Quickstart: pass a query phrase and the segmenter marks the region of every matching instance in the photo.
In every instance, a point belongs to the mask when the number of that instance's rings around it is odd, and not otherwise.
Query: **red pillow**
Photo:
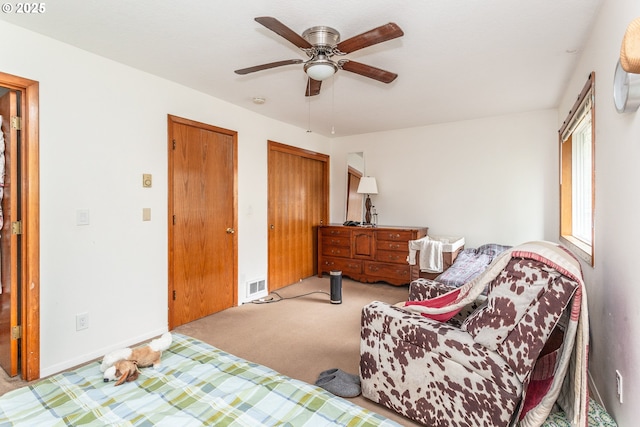
[[[455,290],[431,299],[419,301],[406,301],[405,306],[417,305],[432,308],[440,308],[448,306],[455,302],[460,292],[460,288]],[[436,314],[424,313],[420,313],[425,317],[442,322],[446,322],[458,313],[462,307],[447,312]]]

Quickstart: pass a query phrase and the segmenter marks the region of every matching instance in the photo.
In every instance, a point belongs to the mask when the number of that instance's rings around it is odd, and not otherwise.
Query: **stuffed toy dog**
[[[135,381],[138,377],[140,372],[137,365],[136,361],[126,360],[119,360],[111,367],[106,371],[115,370],[113,376],[118,380],[115,385],[116,386],[120,385],[125,382]],[[104,382],[110,381],[108,380],[106,372],[105,372]]]
[[[140,368],[153,366],[155,368],[160,366],[162,351],[166,350],[171,345],[172,339],[171,333],[167,332],[160,337],[153,340],[147,345],[133,349],[127,348],[117,350],[106,355],[103,360],[100,368],[103,373],[103,378],[104,382],[116,380],[116,386],[120,385],[124,382],[133,381],[138,378]]]

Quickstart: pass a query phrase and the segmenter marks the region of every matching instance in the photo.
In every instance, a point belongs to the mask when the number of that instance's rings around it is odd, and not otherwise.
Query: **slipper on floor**
[[[334,375],[335,376],[342,379],[347,382],[355,383],[356,384],[360,384],[360,379],[359,375],[350,374],[342,370],[337,368],[332,368],[334,369],[329,369],[324,371],[320,373],[318,379],[325,377]]]
[[[340,377],[332,375],[322,377],[316,381],[316,385],[323,388],[333,394],[337,396],[348,398],[357,396],[361,394],[361,389],[360,385],[344,380]]]

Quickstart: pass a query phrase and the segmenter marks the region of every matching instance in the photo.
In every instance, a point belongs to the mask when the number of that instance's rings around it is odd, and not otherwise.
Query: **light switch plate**
[[[90,223],[90,214],[88,209],[81,209],[76,211],[76,224],[79,225],[89,225]]]
[[[143,188],[151,188],[152,186],[152,175],[150,174],[143,174]]]

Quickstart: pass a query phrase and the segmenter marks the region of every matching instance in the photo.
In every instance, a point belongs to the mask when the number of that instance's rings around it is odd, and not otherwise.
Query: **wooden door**
[[[237,240],[235,232],[237,221],[237,191],[236,187],[237,163],[237,137],[235,132],[169,115],[169,319],[170,329],[233,306],[237,304]]]
[[[0,98],[0,116],[2,116],[2,131],[4,140],[0,145],[0,162],[3,168],[4,182],[1,187],[2,192],[0,224],[0,278],[1,285],[0,304],[0,365],[9,376],[16,376],[18,372],[18,338],[13,336],[12,331],[18,326],[19,312],[19,288],[18,251],[20,234],[12,233],[12,223],[19,221],[19,202],[20,186],[17,150],[18,144],[18,134],[17,125],[11,123],[11,117],[18,117],[18,99],[16,91],[11,90]]]
[[[329,156],[269,141],[268,168],[268,214],[269,226],[268,249],[268,290],[273,291],[316,274],[317,270],[317,226],[328,221],[328,186]]]

